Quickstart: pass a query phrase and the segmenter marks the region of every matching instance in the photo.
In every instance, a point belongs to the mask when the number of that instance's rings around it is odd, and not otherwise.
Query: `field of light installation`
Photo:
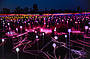
[[[41,15],[37,14],[1,14],[0,17],[0,59],[26,59],[24,58],[29,59],[88,59],[88,58],[90,54],[90,22],[90,13],[65,13],[63,14],[45,14]]]

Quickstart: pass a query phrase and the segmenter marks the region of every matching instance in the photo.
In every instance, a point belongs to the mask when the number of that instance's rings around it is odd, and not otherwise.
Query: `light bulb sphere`
[[[67,35],[65,35],[65,38],[67,38]]]
[[[44,33],[41,34],[44,36]]]
[[[53,45],[54,49],[56,46],[56,44],[54,42]]]
[[[90,28],[89,29],[90,31]]]
[[[71,31],[71,29],[68,29],[69,34]]]
[[[88,28],[88,26],[85,26],[86,31]]]
[[[19,48],[16,48],[16,49],[17,54],[20,50]]]
[[[57,40],[59,38],[56,36],[53,37]]]
[[[2,39],[2,43],[3,42],[6,40]]]
[[[36,39],[38,39],[38,36],[36,34]]]
[[[22,29],[22,26],[19,27]]]

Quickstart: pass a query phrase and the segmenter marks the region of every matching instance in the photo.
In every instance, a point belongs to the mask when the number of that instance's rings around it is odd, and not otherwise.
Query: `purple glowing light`
[[[86,31],[88,28],[88,26],[85,26]]]
[[[54,42],[52,46],[55,48],[56,46],[56,44]]]
[[[68,29],[69,34],[71,31],[71,29]]]

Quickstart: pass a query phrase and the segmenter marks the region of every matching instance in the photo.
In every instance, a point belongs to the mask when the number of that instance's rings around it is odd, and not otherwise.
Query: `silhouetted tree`
[[[80,12],[80,6],[77,7],[77,12]]]
[[[26,6],[23,10],[26,15],[29,11],[29,8],[27,7]]]
[[[38,5],[37,4],[33,4],[33,9],[34,11],[38,11]]]
[[[10,13],[10,9],[6,8],[3,8],[1,12],[1,13],[5,14],[9,14]]]
[[[21,12],[21,8],[19,6],[15,8],[14,13],[20,14],[19,13]]]

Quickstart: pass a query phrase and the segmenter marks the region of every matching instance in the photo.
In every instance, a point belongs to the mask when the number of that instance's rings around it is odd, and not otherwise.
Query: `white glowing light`
[[[90,28],[89,29],[90,31]]]
[[[7,24],[10,25],[10,23]]]
[[[16,48],[16,49],[17,54],[20,50],[19,48]]]
[[[40,30],[43,31],[43,29]]]
[[[69,34],[71,31],[71,29],[68,29]]]
[[[56,46],[56,44],[54,42],[53,45],[54,49]]]
[[[86,31],[88,28],[88,26],[85,26]]]
[[[37,31],[34,32],[37,33]]]
[[[38,38],[37,34],[36,37],[37,38]]]
[[[57,41],[58,37],[57,36],[54,37]]]
[[[10,34],[10,32],[7,33]]]
[[[67,38],[67,35],[65,35],[65,38]]]
[[[22,26],[19,27],[22,29]]]
[[[54,30],[55,32],[56,30],[56,26]]]
[[[2,39],[2,43],[3,42],[6,40]]]
[[[44,33],[41,34],[44,36]]]

